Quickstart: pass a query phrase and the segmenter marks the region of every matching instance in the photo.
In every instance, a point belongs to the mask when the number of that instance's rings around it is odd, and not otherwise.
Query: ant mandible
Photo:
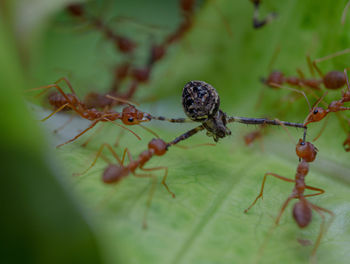
[[[305,178],[309,171],[309,162],[313,162],[315,160],[318,150],[311,142],[305,142],[305,139],[300,139],[296,146],[296,153],[300,160],[294,180],[279,175],[271,172],[265,173],[259,194],[253,202],[244,212],[247,213],[256,203],[261,198],[263,198],[263,192],[267,176],[272,176],[283,181],[295,183],[295,186],[290,196],[285,200],[275,221],[276,226],[279,224],[281,217],[287,206],[292,199],[298,199],[299,201],[293,206],[293,217],[300,228],[305,228],[310,224],[312,217],[312,209],[316,211],[322,218],[321,228],[312,251],[311,257],[313,260],[323,235],[326,231],[325,226],[325,217],[323,213],[328,213],[334,219],[334,213],[327,209],[318,206],[308,201],[306,198],[323,194],[325,191],[322,189],[310,186],[305,184]],[[304,195],[305,189],[316,191],[315,193]]]

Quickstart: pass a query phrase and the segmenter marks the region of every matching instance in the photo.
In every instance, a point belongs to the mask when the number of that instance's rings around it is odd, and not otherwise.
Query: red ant
[[[66,108],[70,108],[71,109],[83,118],[88,120],[93,121],[90,126],[71,139],[64,143],[57,146],[60,147],[75,140],[97,125],[98,122],[111,122],[131,132],[139,139],[141,138],[135,133],[126,127],[114,122],[116,120],[120,119],[124,125],[139,125],[154,135],[158,137],[156,133],[140,124],[143,122],[148,122],[153,119],[156,120],[166,121],[174,123],[192,122],[188,119],[182,118],[167,118],[160,116],[153,116],[139,110],[133,105],[129,101],[107,95],[108,99],[119,101],[129,104],[128,106],[124,107],[121,113],[110,110],[99,111],[94,108],[87,108],[84,104],[80,102],[70,82],[65,78],[61,78],[53,84],[37,88],[31,89],[31,90],[40,90],[44,89],[44,93],[48,88],[56,88],[61,96],[60,100],[55,99],[54,104],[57,109],[41,121],[46,120],[58,112]],[[65,81],[72,93],[73,94],[66,94],[57,83]]]
[[[269,14],[268,15],[265,19],[261,20],[259,20],[259,9],[261,2],[261,0],[250,0],[254,5],[253,25],[253,27],[256,29],[258,29],[264,26],[269,23],[278,16],[277,15],[277,14],[273,12]]]
[[[328,114],[332,112],[336,112],[350,110],[350,107],[345,107],[343,106],[345,102],[350,102],[350,86],[348,78],[346,68],[343,73],[344,78],[347,85],[347,90],[344,92],[342,92],[342,99],[333,101],[328,105],[327,109],[321,108],[323,107],[318,107],[318,105],[326,94],[325,94],[317,101],[307,117],[306,118],[304,122],[305,126],[313,122],[318,122],[325,118]]]
[[[322,237],[326,230],[325,225],[325,218],[324,213],[328,213],[334,219],[334,213],[327,209],[318,206],[308,201],[305,197],[317,196],[326,192],[322,189],[310,186],[305,184],[305,177],[307,176],[309,169],[309,163],[315,160],[317,153],[317,148],[312,144],[300,138],[296,146],[296,154],[301,160],[298,165],[296,174],[294,180],[279,175],[275,173],[265,173],[259,194],[253,202],[244,212],[247,213],[255,204],[259,198],[263,198],[263,192],[267,176],[272,176],[283,181],[295,183],[295,186],[291,194],[283,204],[281,209],[275,221],[275,225],[277,226],[287,206],[292,199],[300,199],[293,207],[293,217],[300,228],[305,228],[310,224],[312,217],[312,209],[316,211],[321,216],[322,220],[320,231],[314,246],[311,257],[314,258]],[[305,189],[316,191],[316,193],[304,195]]]
[[[94,160],[88,168],[83,172],[74,174],[75,175],[80,175],[84,174],[95,165],[105,146],[110,151],[117,161],[119,165],[113,164],[109,164],[102,174],[102,181],[107,184],[117,183],[127,176],[131,173],[137,177],[148,178],[152,178],[152,185],[147,203],[147,207],[144,215],[143,226],[145,229],[147,226],[146,219],[148,210],[151,204],[152,198],[155,190],[156,178],[153,174],[142,174],[136,173],[137,169],[148,172],[159,170],[163,170],[164,174],[162,180],[162,184],[174,199],[176,195],[171,191],[166,183],[166,179],[168,174],[168,167],[162,166],[151,168],[144,168],[147,162],[154,156],[163,156],[167,151],[169,147],[178,143],[192,136],[205,128],[201,125],[185,133],[168,143],[159,138],[151,140],[148,144],[148,149],[141,153],[135,161],[133,159],[128,149],[125,148],[121,159],[109,144],[106,143],[101,145]],[[130,162],[128,165],[124,165],[124,161],[127,153]],[[213,144],[205,144],[209,146]]]
[[[320,69],[317,65],[317,63],[345,54],[350,52],[350,49],[346,49],[327,56],[322,58],[317,59],[311,62],[311,60],[309,56],[306,57],[310,72],[313,76],[315,68],[317,72],[320,75],[321,79],[305,79],[304,75],[300,69],[297,70],[300,77],[285,77],[283,73],[278,71],[273,71],[265,81],[264,79],[264,83],[273,88],[279,88],[278,86],[282,85],[286,83],[292,86],[303,87],[307,87],[313,90],[320,90],[319,86],[323,83],[326,89],[334,90],[342,88],[346,84],[346,80],[343,72],[339,71],[331,71],[324,75]]]
[[[151,121],[152,116],[148,114],[138,110],[132,105],[128,101],[122,100],[124,103],[129,103],[129,106],[123,108],[122,113],[117,112],[108,110],[104,111],[99,111],[94,108],[88,108],[82,103],[78,99],[72,86],[69,81],[65,78],[61,78],[53,84],[47,86],[31,89],[32,90],[39,90],[43,89],[46,90],[50,88],[56,88],[62,97],[58,98],[61,100],[56,100],[51,104],[54,104],[57,109],[47,117],[42,120],[44,121],[46,120],[56,113],[66,108],[70,108],[71,109],[83,118],[88,120],[93,121],[88,128],[87,128],[73,138],[66,142],[57,146],[60,147],[75,140],[92,128],[99,122],[113,122],[119,118],[125,125],[142,125],[139,123]],[[62,81],[66,82],[72,93],[73,94],[66,94],[61,88],[58,83]],[[116,124],[131,132],[139,139],[141,138],[135,133],[126,127],[119,124],[115,123]],[[112,98],[115,100],[121,100],[117,98]],[[151,130],[145,129],[149,131]]]
[[[320,87],[319,87],[322,82],[322,80],[314,79],[305,79],[304,75],[299,68],[297,71],[299,75],[299,77],[294,76],[288,77],[286,77],[283,73],[279,71],[275,71],[271,72],[267,79],[263,79],[263,82],[270,87],[276,89],[286,83],[292,86],[301,87],[307,87],[313,90],[320,90]],[[310,70],[313,74],[312,64],[311,60],[309,56],[307,56],[307,62]]]

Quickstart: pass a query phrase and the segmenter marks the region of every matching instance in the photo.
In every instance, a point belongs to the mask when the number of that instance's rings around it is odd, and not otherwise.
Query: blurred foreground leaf
[[[141,225],[150,183],[146,180],[129,177],[116,186],[107,186],[99,180],[106,163],[102,160],[87,174],[80,178],[67,177],[97,221],[102,244],[111,263],[120,256],[123,263],[251,263],[258,259],[263,263],[307,263],[320,226],[320,217],[315,213],[311,225],[303,231],[298,228],[291,216],[291,205],[287,208],[280,225],[272,234],[268,233],[283,202],[291,192],[293,185],[273,179],[268,179],[264,198],[247,214],[243,213],[258,193],[264,172],[271,171],[290,178],[294,177],[298,161],[294,151],[295,144],[303,131],[292,131],[296,142],[290,142],[282,129],[274,128],[264,140],[265,151],[261,152],[258,147],[247,149],[242,142],[242,134],[252,130],[237,124],[232,125],[233,137],[224,139],[217,146],[186,150],[173,148],[163,157],[155,157],[148,166],[169,166],[168,186],[178,195],[173,200],[159,182],[148,217],[149,230],[142,230]],[[251,27],[253,8],[250,1],[208,1],[199,14],[195,27],[185,40],[172,51],[153,77],[153,85],[145,86],[140,89],[140,95],[165,97],[173,94],[171,99],[140,107],[162,115],[172,116],[181,115],[180,96],[183,84],[192,79],[204,80],[214,85],[220,93],[223,111],[242,116],[266,116],[275,117],[285,107],[285,115],[276,117],[298,122],[303,120],[307,112],[306,103],[301,100],[292,105],[279,101],[288,91],[266,90],[262,109],[255,110],[254,106],[261,90],[259,78],[268,75],[268,64],[275,50],[280,47],[281,51],[274,67],[293,76],[297,67],[307,72],[305,56],[309,52],[312,58],[321,57],[350,46],[349,36],[350,22],[341,27],[340,17],[346,1],[263,1],[262,16],[272,10],[279,13],[278,19],[263,29],[256,31]],[[341,145],[344,135],[335,118],[331,116],[330,127],[316,144],[320,151],[317,159],[311,166],[310,172],[306,179],[307,184],[327,190],[324,195],[310,198],[313,203],[331,210],[336,214],[336,218],[321,243],[317,256],[319,263],[347,263],[350,244],[349,167],[349,153],[345,153]],[[47,34],[42,52],[33,74],[36,78],[35,86],[51,83],[61,75],[56,69],[61,68],[73,73],[75,86],[82,94],[92,87],[102,90],[107,74],[101,62],[108,59],[108,53],[98,46],[96,34],[58,30],[55,24]],[[91,161],[100,143],[105,142],[113,144],[118,132],[113,127],[105,130],[87,150],[81,148],[78,142],[65,147],[58,151],[68,172],[79,172],[85,169]],[[133,15],[143,21],[153,13],[145,7],[159,8],[160,2],[165,9],[168,4],[162,0],[149,3],[134,0],[131,5],[120,1],[120,9],[130,7]],[[140,143],[128,135],[123,136],[117,153],[122,153],[122,147],[128,147],[135,156],[145,149],[151,137],[136,127],[143,139]],[[192,127],[155,123],[149,125],[167,141]],[[348,65],[349,55],[321,64],[324,71],[334,69],[341,70]],[[186,143],[190,145],[211,141],[202,133]],[[320,125],[312,125],[309,133],[311,139],[320,130]],[[56,140],[63,141],[77,131],[69,135],[62,133]],[[268,242],[261,257],[259,251],[267,237]],[[227,20],[232,34],[228,34],[222,16]],[[306,241],[309,246],[303,246],[299,241]],[[173,11],[170,6],[167,10],[171,15]],[[50,124],[60,126],[53,120]],[[339,91],[330,96],[339,96]],[[76,123],[76,130],[82,128]],[[106,152],[107,158],[114,158]]]
[[[70,188],[61,180],[60,166],[49,151],[44,146],[43,138],[29,112],[23,97],[21,89],[26,88],[24,73],[19,56],[15,49],[16,45],[9,20],[5,20],[1,16],[0,23],[0,81],[1,93],[0,102],[1,124],[0,132],[1,158],[1,190],[0,194],[1,212],[1,263],[101,263],[101,257],[95,236],[92,231],[91,220],[86,219],[86,214],[78,204],[74,195],[70,192]]]

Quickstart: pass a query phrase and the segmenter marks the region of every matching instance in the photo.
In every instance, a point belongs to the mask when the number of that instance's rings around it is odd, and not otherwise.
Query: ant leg
[[[312,62],[312,64],[314,68],[319,75],[322,80],[324,76],[324,75],[318,66],[317,67],[316,61],[316,60]]]
[[[350,49],[349,48],[341,51],[339,51],[334,53],[321,58],[315,59],[312,64],[322,79],[323,79],[324,75],[323,74],[317,65],[317,63],[331,59],[335,57],[337,57],[345,54],[350,53]]]
[[[346,81],[348,91],[350,91],[350,85],[347,73],[347,69],[344,69],[344,73]],[[349,2],[350,4],[350,1]]]
[[[327,125],[327,122],[329,118],[329,116],[327,115],[320,131],[317,135],[312,141],[314,142],[315,141],[321,136],[325,129]]]
[[[69,104],[67,103],[63,105],[57,109],[49,115],[41,120],[43,122],[45,121],[55,114],[59,112],[67,106],[69,106]]]
[[[87,169],[80,173],[75,173],[72,175],[79,176],[84,174],[88,171],[95,165],[98,159],[102,154],[104,147],[107,147],[118,162],[122,167],[122,161],[117,154],[109,144],[105,143],[103,143],[100,147],[95,157],[95,158],[91,164]]]
[[[66,77],[61,77],[63,78],[59,78],[55,83],[55,84],[59,84],[58,83],[63,81],[64,82],[66,83],[72,93],[72,94],[76,95],[76,93],[73,88],[73,87],[70,82]]]
[[[143,228],[146,229],[147,227],[147,217],[150,206],[153,198],[156,186],[157,180],[157,179],[154,175],[150,174],[140,174],[134,173],[135,178],[136,177],[145,178],[151,178],[152,182],[151,188],[149,192],[148,198],[146,204],[146,209],[144,213],[143,222]]]
[[[292,195],[291,196],[287,198],[287,199],[284,203],[275,221],[275,225],[278,225],[281,217],[287,206],[292,199],[296,198],[296,196]]]
[[[95,130],[93,134],[91,134],[85,142],[80,146],[85,147],[86,147],[97,134],[101,131],[104,126],[104,124],[100,125],[100,127],[97,127],[99,128]]]
[[[161,167],[147,168],[143,168],[141,165],[140,169],[144,171],[149,171],[160,170],[164,170],[164,175],[162,179],[162,183],[163,185],[166,189],[172,196],[174,198],[175,198],[175,194],[171,191],[166,183],[166,181],[168,173],[168,168],[166,167]]]
[[[319,234],[316,240],[314,247],[312,251],[311,257],[312,263],[315,263],[315,255],[318,248],[323,235],[327,230],[329,226],[325,226],[325,217],[323,213],[322,212],[328,213],[331,217],[329,224],[333,221],[335,216],[333,212],[329,210],[315,205],[311,203],[308,204],[321,216],[322,220],[322,221]]]
[[[310,72],[313,78],[315,75],[315,73],[313,65],[309,54],[307,55],[306,56],[307,64]]]
[[[306,184],[305,188],[311,190],[318,191],[318,193],[304,195],[304,197],[308,197],[320,195],[326,192],[325,191],[325,190],[318,188],[307,185]]]
[[[100,120],[95,120],[97,121],[92,122],[92,124],[87,128],[81,132],[73,138],[64,143],[57,145],[56,148],[58,148],[75,140],[81,136],[89,130],[93,128]]]
[[[243,211],[246,213],[253,207],[258,200],[259,198],[263,199],[263,192],[266,180],[269,175],[277,178],[284,181],[289,182],[295,182],[295,180],[284,177],[274,173],[265,173],[264,176],[259,195],[258,195],[250,206],[246,209]]]
[[[126,154],[128,154],[129,162],[132,162],[133,160],[130,152],[129,152],[128,148],[125,148],[123,152],[121,163],[122,167],[123,165],[125,160]]]
[[[305,79],[305,75],[304,74],[300,68],[297,68],[296,70],[301,80],[302,78],[302,80]]]

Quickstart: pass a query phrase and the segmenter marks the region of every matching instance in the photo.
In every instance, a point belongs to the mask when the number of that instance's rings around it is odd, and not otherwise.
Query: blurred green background
[[[101,182],[101,174],[106,165],[102,158],[90,172],[81,177],[73,177],[72,173],[82,171],[89,165],[102,142],[114,143],[120,131],[118,127],[108,124],[86,149],[81,147],[82,139],[57,150],[54,146],[72,137],[88,124],[76,118],[69,127],[57,134],[52,132],[70,117],[62,114],[43,123],[37,121],[50,112],[41,102],[33,102],[31,94],[23,92],[27,89],[50,84],[65,75],[70,79],[80,97],[91,91],[106,91],[111,80],[111,69],[115,63],[124,59],[98,32],[71,19],[62,9],[71,1],[56,0],[44,1],[36,0],[0,1],[0,34],[1,140],[3,179],[1,196],[3,230],[2,237],[3,263],[99,263],[270,263],[308,263],[312,248],[320,227],[321,219],[315,212],[311,226],[301,231],[291,217],[291,205],[287,208],[280,225],[271,236],[269,231],[282,204],[292,190],[292,185],[272,179],[267,180],[264,200],[259,202],[248,215],[243,212],[258,193],[264,172],[271,171],[290,178],[294,177],[298,160],[295,154],[295,144],[303,131],[289,129],[295,139],[292,143],[282,128],[271,128],[263,141],[263,151],[257,142],[249,148],[243,144],[243,135],[257,128],[231,124],[232,136],[224,139],[215,147],[204,147],[187,150],[172,148],[165,156],[153,158],[148,167],[165,166],[169,168],[168,185],[178,196],[173,200],[159,182],[148,216],[148,230],[142,229],[142,220],[151,183],[147,180],[129,177],[117,185],[107,186]],[[260,30],[252,29],[253,6],[250,1],[211,0],[197,2],[195,24],[185,38],[171,48],[165,59],[156,65],[149,84],[140,87],[134,100],[142,103],[140,108],[153,114],[174,117],[184,117],[180,98],[183,85],[191,80],[203,80],[215,86],[221,97],[221,108],[230,115],[277,118],[302,123],[308,110],[304,99],[291,104],[280,99],[288,95],[289,91],[265,90],[261,106],[257,110],[255,106],[263,88],[260,79],[269,73],[269,63],[277,48],[281,49],[273,67],[294,76],[298,67],[309,76],[305,55],[318,58],[349,47],[350,18],[341,26],[340,18],[347,1],[277,1],[267,0],[262,3],[261,17],[274,10],[279,14],[278,19]],[[324,195],[310,199],[315,204],[333,211],[337,216],[322,240],[317,255],[318,263],[347,263],[350,243],[349,168],[349,156],[341,145],[346,136],[335,116],[331,116],[326,131],[315,144],[319,150],[318,158],[310,167],[307,184],[327,190]],[[117,1],[88,1],[88,10],[110,21],[119,16],[131,17],[134,21],[154,27],[145,27],[133,22],[112,23],[119,32],[137,40],[141,47],[135,62],[142,65],[150,42],[160,40],[182,21],[177,1]],[[122,136],[118,153],[127,146],[135,157],[144,150],[152,136],[136,126],[134,130],[142,137],[142,142],[126,133]],[[165,140],[170,140],[194,126],[155,122],[147,124]],[[349,65],[350,54],[319,64],[323,71],[342,70]],[[192,145],[212,141],[202,133],[183,144]],[[312,139],[319,131],[322,124],[311,124],[309,134]],[[325,101],[339,97],[340,92],[330,92]],[[268,236],[268,242],[263,253],[258,252]],[[299,241],[307,241],[310,245],[303,246]]]

